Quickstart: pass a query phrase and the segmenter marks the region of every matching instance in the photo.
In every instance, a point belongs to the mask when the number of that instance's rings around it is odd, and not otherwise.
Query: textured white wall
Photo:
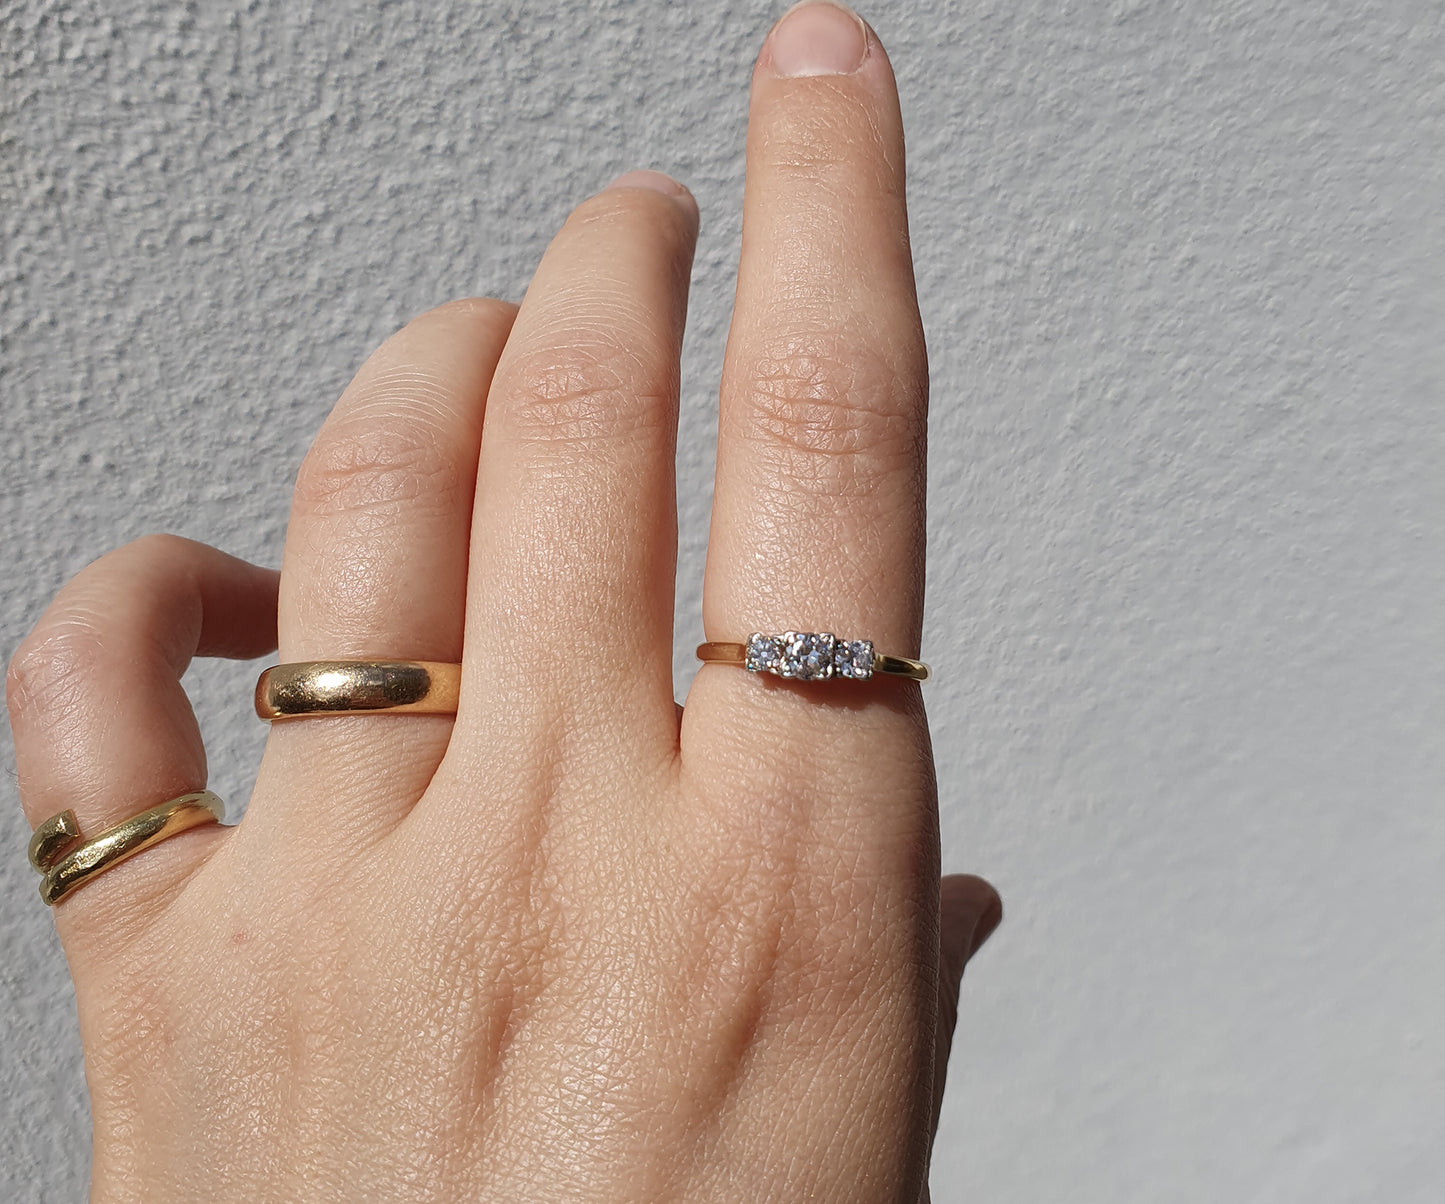
[[[943,669],[929,693],[944,801],[945,865],[989,874],[1006,896],[1007,922],[970,973],[934,1180],[937,1201],[1438,1201],[1445,1178],[1445,750],[1442,384],[1445,380],[1445,6],[1417,3],[1094,0],[879,0],[866,12],[894,54],[908,118],[916,256],[934,366],[929,657]],[[262,562],[278,561],[292,471],[323,414],[368,349],[415,312],[462,293],[518,295],[546,240],[572,204],[622,169],[657,165],[690,184],[705,214],[686,357],[680,461],[679,690],[690,675],[710,486],[714,393],[735,268],[747,78],[774,4],[606,0],[561,3],[0,1],[0,408],[0,641],[8,653],[62,581],[104,550],[149,530],[176,530]],[[29,868],[8,764],[0,823],[0,1200],[79,1200],[86,1180],[87,1116],[68,976]],[[254,666],[193,672],[218,791],[243,801],[263,738],[247,701]]]

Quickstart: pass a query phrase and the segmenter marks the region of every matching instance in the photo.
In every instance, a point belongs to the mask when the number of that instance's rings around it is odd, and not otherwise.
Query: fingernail
[[[676,198],[690,197],[688,190],[680,183],[663,173],[650,170],[634,170],[620,175],[607,186],[607,190],[619,188],[639,188],[655,191]]]
[[[852,73],[861,67],[867,51],[866,29],[861,19],[850,9],[831,0],[807,0],[784,15],[773,29],[767,41],[773,73],[783,77],[801,77]]]

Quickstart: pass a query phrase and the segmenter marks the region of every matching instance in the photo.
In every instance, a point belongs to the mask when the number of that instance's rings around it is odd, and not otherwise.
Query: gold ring
[[[456,714],[462,669],[459,664],[418,661],[337,661],[294,662],[274,666],[261,673],[255,689],[255,711],[263,721],[352,712],[379,713]]]
[[[41,899],[53,906],[98,874],[169,837],[199,825],[215,822],[224,817],[225,803],[212,792],[205,790],[179,796],[123,821],[88,839],[82,836],[73,810],[67,810],[43,822],[32,834],[28,850],[30,865],[44,876],[40,885]]]
[[[919,660],[876,653],[872,641],[839,639],[833,633],[788,632],[777,635],[753,632],[745,643],[711,642],[700,644],[696,651],[697,658],[705,663],[741,665],[751,672],[767,672],[780,677],[798,680],[822,680],[835,679],[866,680],[879,673],[922,681],[930,676],[929,667]]]

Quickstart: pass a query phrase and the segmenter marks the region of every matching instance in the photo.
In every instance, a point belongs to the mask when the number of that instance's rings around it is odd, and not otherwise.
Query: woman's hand
[[[674,459],[680,347],[698,213],[690,194],[661,175],[636,172],[578,206],[548,249],[520,308],[489,300],[458,301],[421,316],[378,350],[343,395],[300,469],[280,577],[197,544],[154,536],[105,557],[70,582],[15,656],[8,685],[23,800],[32,824],[71,807],[89,832],[205,783],[205,754],[179,678],[192,655],[258,657],[278,643],[282,661],[370,657],[462,662],[457,716],[345,715],[276,724],[244,822],[186,832],[99,876],[55,909],[77,992],[95,1126],[95,1200],[917,1201],[923,1188],[962,962],[998,921],[998,898],[977,878],[945,881],[941,934],[934,781],[920,691],[909,681],[797,684],[714,664],[699,671],[683,714],[673,704]],[[796,10],[769,36],[753,77],[742,265],[722,382],[716,485],[703,608],[708,638],[738,641],[754,630],[809,629],[872,638],[883,651],[916,656],[922,618],[927,373],[906,229],[902,130],[893,78],[881,44],[846,11],[821,3]]]

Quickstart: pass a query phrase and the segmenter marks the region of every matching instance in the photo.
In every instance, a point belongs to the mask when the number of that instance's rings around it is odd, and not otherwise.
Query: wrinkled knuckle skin
[[[85,684],[103,658],[105,651],[102,633],[89,620],[75,616],[44,619],[19,646],[9,663],[6,675],[6,699],[13,726],[18,730],[23,726],[53,723],[76,706],[83,695]]]
[[[631,351],[596,337],[529,354],[511,366],[501,407],[509,438],[525,443],[596,445],[652,434],[668,429],[674,380],[665,381],[660,392],[653,372],[648,371]]]
[[[190,555],[204,546],[172,533],[152,533],[132,540],[87,568],[61,592],[60,596],[13,653],[4,678],[7,703],[13,722],[53,722],[76,705],[80,694],[106,657],[116,635],[113,603],[119,593],[134,600],[164,589],[182,588],[191,571]]]
[[[467,482],[454,450],[446,446],[445,435],[429,422],[405,411],[419,409],[413,394],[407,402],[396,402],[392,415],[350,418],[322,431],[300,465],[294,495],[298,508],[313,517],[326,518],[405,506],[444,513],[461,502]],[[384,387],[375,396],[379,402],[399,389]]]
[[[925,433],[923,402],[884,361],[831,335],[787,339],[767,349],[753,364],[748,378],[747,437],[783,480],[795,483],[798,488],[840,497],[865,493],[885,474],[913,466],[922,471]]]

